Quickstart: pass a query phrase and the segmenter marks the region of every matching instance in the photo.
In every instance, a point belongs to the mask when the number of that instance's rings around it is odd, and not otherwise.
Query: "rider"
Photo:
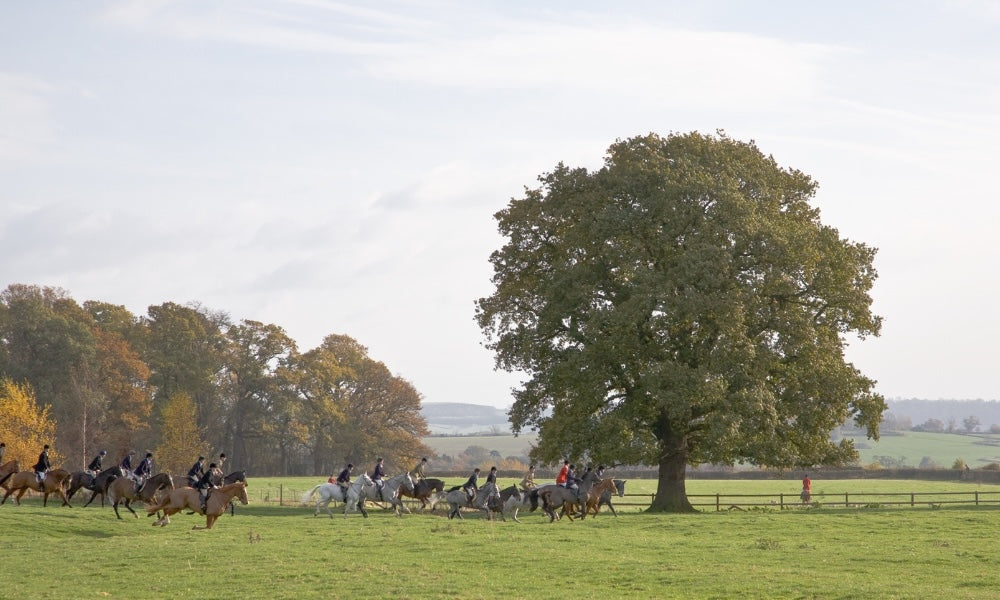
[[[378,492],[378,496],[381,501],[382,498],[382,489],[384,484],[383,480],[384,474],[383,458],[379,457],[376,461],[371,477],[377,488]]]
[[[488,506],[492,498],[499,489],[496,479],[497,479],[497,466],[492,466],[487,476],[486,482],[484,486],[492,483],[494,487],[490,489],[490,493],[485,500],[485,505]]]
[[[153,455],[151,452],[147,452],[143,460],[139,464],[134,471],[134,478],[138,484],[136,490],[136,494],[140,493],[143,486],[147,478],[151,476],[153,468]]]
[[[205,474],[204,465],[205,456],[199,456],[197,460],[188,471],[187,475],[187,479],[191,486],[191,487],[195,487],[200,479]]]
[[[133,474],[132,459],[135,455],[135,451],[129,451],[124,457],[121,461],[119,465],[124,475],[128,477],[133,478]]]
[[[419,463],[411,470],[410,474],[412,479],[416,482],[420,480],[425,478],[424,469],[428,461],[427,457],[423,457]]]
[[[521,482],[521,486],[524,491],[528,491],[537,486],[534,480],[534,475],[535,465],[530,465],[527,473]]]
[[[354,467],[350,462],[340,473],[337,478],[336,483],[342,488],[343,493],[345,499],[351,482],[350,477]]]
[[[220,453],[217,463],[217,468],[220,474],[220,478],[224,476],[224,465],[227,460],[227,455],[224,453]]]
[[[211,490],[217,487],[212,482],[212,476],[219,473],[216,463],[211,463],[208,470],[203,474],[194,487],[199,490],[201,501],[201,510],[203,514],[207,512],[207,500]]]
[[[478,480],[480,469],[477,467],[466,482],[461,487],[469,497],[470,501],[474,498],[478,489]]]
[[[49,445],[45,444],[42,451],[39,456],[38,461],[33,467],[38,481],[39,488],[44,490],[43,481],[44,483],[45,474],[51,467],[49,459]]]
[[[580,480],[575,477],[575,465],[570,464],[567,472],[566,477],[565,487],[573,491],[578,498],[579,493],[579,489],[578,484]]]
[[[557,476],[556,481],[556,485],[561,485],[565,487],[568,473],[569,469],[569,462],[567,458],[564,462]]]
[[[87,468],[94,475],[98,474],[102,469],[102,465],[103,457],[107,455],[107,451],[102,449],[95,457],[90,463]]]

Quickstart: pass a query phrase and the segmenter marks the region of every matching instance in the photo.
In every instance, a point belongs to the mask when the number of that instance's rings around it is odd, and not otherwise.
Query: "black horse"
[[[106,496],[108,484],[115,479],[122,476],[122,472],[119,466],[115,466],[104,470],[96,475],[89,471],[79,471],[75,472],[71,475],[70,484],[67,494],[67,498],[71,499],[75,493],[81,489],[83,489],[93,492],[90,498],[84,506],[88,506],[98,494],[101,496],[101,505],[104,506],[104,501]]]

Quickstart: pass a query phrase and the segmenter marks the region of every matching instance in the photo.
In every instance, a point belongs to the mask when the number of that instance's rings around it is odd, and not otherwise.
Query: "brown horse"
[[[19,470],[19,464],[17,460],[12,460],[0,466],[0,486],[5,490],[10,489],[6,481]]]
[[[605,493],[613,495],[617,490],[614,480],[609,478],[598,481],[593,485],[588,494],[583,514],[580,519],[584,519],[588,513],[592,511],[595,517],[596,517],[602,497]]]
[[[188,487],[175,489],[154,506],[150,506],[147,510],[149,516],[159,511],[163,511],[164,516],[152,524],[166,526],[170,521],[169,517],[183,510],[188,509],[206,516],[206,525],[204,529],[211,529],[218,517],[224,513],[227,507],[234,497],[238,498],[243,505],[249,504],[246,489],[247,485],[244,481],[225,485],[220,488],[212,490],[208,497],[205,511],[202,510],[200,494],[198,490]],[[202,529],[196,525],[193,529]]]
[[[444,482],[439,479],[430,478],[415,481],[412,491],[404,486],[400,487],[399,491],[400,497],[404,496],[414,498],[421,501],[421,509],[426,509],[430,501],[431,511],[433,511],[437,502],[438,498],[437,494],[443,492],[444,488]]]
[[[41,486],[34,471],[25,471],[19,472],[9,478],[7,491],[0,503],[4,504],[10,495],[16,492],[15,501],[19,506],[21,498],[27,490],[43,493],[43,506],[47,506],[47,499],[50,493],[57,493],[63,501],[63,506],[71,506],[65,492],[64,487],[71,475],[69,471],[62,469],[54,469],[46,474]]]
[[[174,486],[168,473],[160,473],[149,478],[139,491],[136,482],[128,477],[121,477],[114,480],[108,485],[108,498],[112,503],[116,516],[121,519],[118,509],[119,503],[124,499],[124,506],[137,518],[139,517],[130,505],[133,500],[139,500],[147,504],[153,503],[158,492],[162,489],[174,490]]]

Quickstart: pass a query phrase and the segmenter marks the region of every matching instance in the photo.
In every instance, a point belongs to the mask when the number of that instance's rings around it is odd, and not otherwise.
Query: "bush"
[[[961,458],[957,458],[952,465],[952,469],[960,470],[964,470],[967,466],[966,462]]]
[[[982,470],[987,471],[1000,471],[1000,463],[992,462],[982,467]]]

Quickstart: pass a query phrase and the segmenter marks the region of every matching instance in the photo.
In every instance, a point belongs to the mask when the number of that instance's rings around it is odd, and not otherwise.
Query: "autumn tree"
[[[159,446],[157,448],[155,454],[158,467],[176,475],[185,473],[190,465],[194,463],[198,456],[208,456],[210,448],[204,438],[204,432],[196,424],[196,408],[189,395],[183,392],[178,392],[166,400],[161,409],[162,426]]]
[[[315,472],[331,471],[346,462],[372,466],[376,457],[384,457],[389,470],[405,470],[417,457],[430,453],[420,438],[429,434],[425,420],[420,412],[420,395],[408,380],[393,375],[384,364],[371,358],[366,348],[351,337],[344,335],[328,335],[319,347],[302,355],[296,363],[298,373],[297,390],[309,411],[310,438]]]
[[[228,317],[219,313],[213,313],[198,306],[184,306],[171,302],[149,307],[142,323],[146,330],[140,354],[150,369],[150,384],[154,392],[154,408],[180,392],[187,393],[196,405],[196,422],[210,437],[208,441],[214,447],[222,447],[225,428],[225,410],[221,397],[221,387],[225,373],[225,353],[227,345],[223,331],[228,324]]]
[[[131,450],[139,450],[140,446],[148,447],[152,406],[151,391],[148,384],[150,370],[124,338],[115,332],[98,329],[94,333],[97,340],[96,370],[97,374],[96,388],[100,393],[105,406],[100,424],[99,444],[109,450],[113,456],[121,456]]]
[[[5,461],[15,459],[19,461],[21,470],[27,470],[35,463],[43,445],[48,444],[54,446],[50,451],[50,459],[55,467],[64,458],[54,444],[56,425],[48,408],[39,406],[29,383],[17,383],[6,376],[0,379],[0,440],[6,444]]]
[[[51,444],[60,448],[64,456],[73,456],[75,460],[83,461],[84,433],[79,425],[87,420],[89,411],[94,409],[97,402],[94,392],[87,384],[92,374],[95,345],[90,316],[62,289],[19,284],[11,284],[0,295],[0,374],[17,381],[29,382],[37,400],[43,406],[49,406],[52,418],[58,425]]]
[[[858,456],[851,441],[830,442],[829,432],[850,416],[874,438],[886,402],[873,391],[874,383],[843,358],[847,336],[878,335],[882,321],[870,311],[874,249],[841,238],[836,230],[819,222],[819,210],[809,205],[817,186],[805,173],[781,167],[754,145],[726,137],[693,134],[651,135],[616,142],[609,148],[603,168],[593,172],[560,164],[495,216],[506,243],[492,255],[494,293],[477,301],[476,318],[501,369],[523,371],[530,378],[517,390],[510,414],[514,433],[531,428],[540,434],[532,457],[552,463],[565,456],[606,463],[645,463],[659,466],[657,492],[651,510],[692,511],[684,489],[687,465],[742,462],[783,467],[848,462]]]
[[[230,448],[229,456],[233,464],[245,469],[256,470],[267,462],[278,442],[275,436],[281,433],[280,423],[284,417],[279,411],[289,408],[282,398],[283,391],[278,372],[296,351],[295,343],[280,326],[251,320],[245,320],[231,326],[225,331],[226,345],[224,360],[226,374],[221,383],[225,421],[224,447]]]

